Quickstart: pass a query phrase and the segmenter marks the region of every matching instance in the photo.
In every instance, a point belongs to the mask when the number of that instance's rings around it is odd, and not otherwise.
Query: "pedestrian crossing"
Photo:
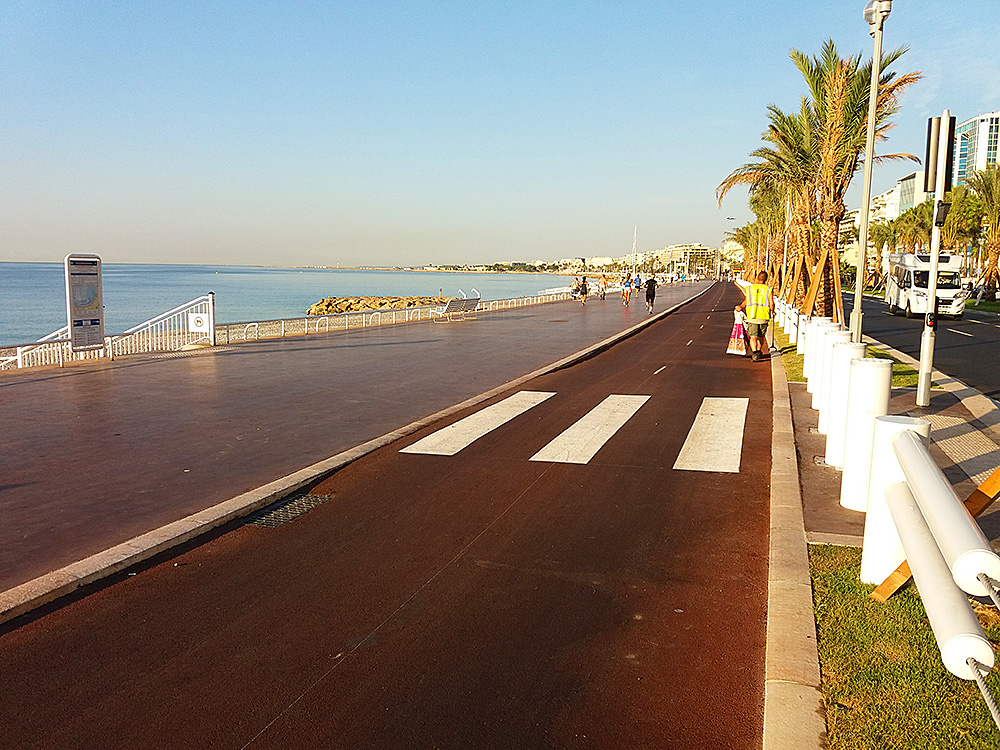
[[[476,440],[510,421],[521,414],[555,395],[554,392],[521,391],[501,401],[435,432],[399,452],[406,453],[427,454],[452,456]]]
[[[674,470],[732,473],[740,473],[743,438],[749,402],[748,398],[719,398],[705,397],[673,466]],[[585,465],[619,432],[651,397],[647,395],[612,394],[559,434],[527,460],[539,462]],[[520,391],[499,402],[432,433],[401,449],[399,453],[453,456],[479,439],[503,426],[557,394],[553,392]]]

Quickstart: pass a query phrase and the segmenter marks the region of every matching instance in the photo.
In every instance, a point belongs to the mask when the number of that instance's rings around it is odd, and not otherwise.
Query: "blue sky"
[[[830,36],[843,54],[872,53],[872,42],[858,2],[494,2],[60,2],[0,0],[0,260],[59,260],[68,252],[97,252],[108,262],[245,263],[275,265],[410,265],[626,254],[637,224],[641,250],[688,242],[720,243],[726,230],[750,219],[744,193],[733,192],[719,209],[713,189],[759,145],[768,103],[795,110],[806,87],[787,54],[792,47],[815,55]],[[896,0],[885,28],[885,48],[910,47],[895,69],[923,71],[924,79],[909,91],[885,149],[923,154],[926,119],[947,107],[960,119],[1000,108],[1000,15],[996,0],[967,0],[960,18],[953,3]],[[877,167],[873,191],[881,192],[910,170],[906,163]]]

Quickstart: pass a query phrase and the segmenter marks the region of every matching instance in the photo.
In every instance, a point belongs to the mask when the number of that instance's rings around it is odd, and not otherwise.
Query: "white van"
[[[919,254],[900,253],[883,255],[883,270],[887,273],[885,299],[891,313],[904,312],[908,318],[929,312],[928,286],[930,270],[930,254]],[[961,275],[962,257],[955,255],[940,254],[938,263],[937,284],[938,314],[960,318],[964,315],[966,294],[963,289]]]

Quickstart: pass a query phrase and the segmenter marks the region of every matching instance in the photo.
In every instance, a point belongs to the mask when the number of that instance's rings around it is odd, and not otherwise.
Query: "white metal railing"
[[[199,344],[232,343],[362,328],[408,322],[431,320],[443,311],[445,304],[389,310],[372,310],[273,320],[215,324],[214,294],[209,294],[177,307],[126,331],[122,335],[106,337],[104,349],[72,353],[66,326],[31,344],[15,347],[0,347],[0,370],[49,365],[62,365],[69,361],[110,357],[161,351],[172,351]],[[570,299],[568,291],[561,291],[501,300],[480,301],[476,311],[497,311]],[[191,315],[208,317],[208,332],[190,330]]]
[[[398,309],[369,310],[263,321],[220,324],[216,325],[216,335],[219,343],[225,344],[264,339],[348,330],[401,323],[431,320],[441,315],[446,304]],[[489,312],[570,299],[568,291],[560,291],[553,293],[498,300],[479,301],[476,312]],[[463,299],[469,298],[463,291],[458,290]]]
[[[103,349],[74,352],[71,346],[68,327],[63,327],[29,345],[8,348],[7,353],[0,357],[0,370],[51,365],[62,366],[65,362],[118,356],[159,351],[174,351],[200,343],[215,345],[214,294],[210,293],[177,307],[129,329],[119,336],[105,336]],[[192,326],[203,329],[192,331]]]

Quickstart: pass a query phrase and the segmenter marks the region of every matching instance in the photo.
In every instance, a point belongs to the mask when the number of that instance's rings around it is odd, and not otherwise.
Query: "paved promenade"
[[[589,347],[649,319],[644,303],[635,299],[627,309],[612,294],[603,302],[592,297],[586,307],[568,301],[480,315],[474,321],[434,324],[425,322],[253,343],[188,354],[129,358],[116,361],[0,376],[0,422],[3,426],[3,475],[0,492],[0,592],[235,497],[476,396]],[[711,281],[660,287],[657,312],[679,303],[705,289]]]

